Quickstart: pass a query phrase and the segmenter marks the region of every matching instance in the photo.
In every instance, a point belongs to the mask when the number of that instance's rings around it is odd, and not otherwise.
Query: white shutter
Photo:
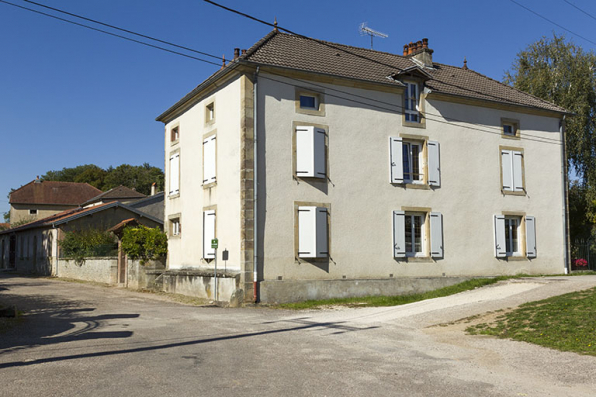
[[[506,251],[505,228],[505,216],[501,215],[495,215],[494,218],[495,247],[495,256],[499,258],[506,257]]]
[[[216,134],[205,139],[203,143],[203,184],[207,184],[216,182]]]
[[[307,206],[300,206],[298,209],[298,257],[303,258],[323,258],[328,256],[328,241],[327,218],[327,209],[323,207]]]
[[[215,258],[215,249],[211,248],[211,240],[215,238],[215,230],[216,214],[214,210],[203,211],[203,258],[207,259],[211,259]]]
[[[526,256],[529,258],[534,258],[537,256],[536,241],[535,218],[532,216],[525,216],[526,230]]]
[[[502,150],[501,154],[502,158],[501,160],[502,166],[502,179],[503,187],[502,185],[503,190],[509,191],[513,190],[513,183],[512,156],[512,152],[508,150]]]
[[[309,126],[299,126],[296,130],[296,174],[300,177],[307,177],[326,178],[325,130]]]
[[[437,212],[430,212],[430,235],[431,253],[431,257],[443,257],[443,241],[442,214]]]
[[[390,181],[392,183],[403,183],[403,162],[402,141],[402,137],[390,137]]]
[[[169,194],[172,195],[179,193],[179,186],[180,178],[179,176],[180,156],[178,152],[170,157],[170,163],[169,182],[170,190]]]
[[[393,211],[393,256],[397,258],[402,258],[406,256],[405,237],[405,211]]]
[[[440,168],[439,143],[435,141],[428,141],[427,147],[428,149],[428,184],[431,186],[440,186]]]
[[[513,191],[524,191],[523,180],[523,175],[522,177],[523,170],[522,165],[523,153],[515,151],[512,151],[513,185]]]
[[[316,207],[316,258],[324,258],[329,256],[328,247],[328,215],[327,208],[321,207]]]

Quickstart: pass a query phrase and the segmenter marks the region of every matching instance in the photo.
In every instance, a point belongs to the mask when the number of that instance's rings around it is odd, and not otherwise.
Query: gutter
[[[567,160],[566,153],[565,126],[566,117],[564,114],[560,122],[561,150],[561,156],[562,166],[561,170],[563,186],[562,187],[563,220],[564,236],[564,274],[570,274],[570,240],[569,229],[568,190]]]
[[[258,150],[257,139],[258,135],[257,131],[258,125],[257,119],[258,115],[258,82],[259,66],[257,66],[254,76],[253,91],[253,192],[254,196],[253,209],[253,294],[254,302],[258,303],[258,246],[257,242],[258,236],[258,207],[257,203],[258,195],[257,170],[258,162]]]

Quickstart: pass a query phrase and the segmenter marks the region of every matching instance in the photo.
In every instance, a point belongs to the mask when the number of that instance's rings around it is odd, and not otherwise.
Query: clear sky
[[[161,51],[49,18],[0,2],[0,116],[1,124],[0,213],[10,209],[6,196],[11,188],[17,188],[50,170],[92,163],[104,168],[125,163],[139,165],[145,162],[164,169],[163,125],[154,119],[216,70],[216,66]],[[434,61],[460,66],[466,56],[470,68],[500,81],[518,52],[543,36],[561,32],[587,50],[596,50],[595,45],[544,20],[508,0],[427,0],[423,2],[395,0],[328,1],[324,0],[283,1],[279,0],[219,0],[221,4],[272,22],[276,16],[280,26],[311,37],[355,46],[370,47],[370,39],[357,33],[359,24],[366,21],[371,28],[389,34],[388,38],[374,40],[375,49],[401,54],[404,43],[428,38]],[[233,57],[233,47],[248,48],[271,30],[269,27],[223,10],[200,0],[35,0],[39,3],[218,56]],[[558,24],[596,43],[596,20],[576,9],[564,0],[515,0]],[[596,17],[596,2],[589,0],[568,0],[574,5]],[[10,2],[84,23],[89,23],[48,10],[22,0],[5,0]]]

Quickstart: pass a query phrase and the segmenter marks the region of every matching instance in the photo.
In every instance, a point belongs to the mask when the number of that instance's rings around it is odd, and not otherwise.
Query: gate
[[[596,271],[596,241],[589,239],[585,240],[581,239],[582,240],[577,240],[572,244],[571,251],[571,271],[582,270],[589,270]]]

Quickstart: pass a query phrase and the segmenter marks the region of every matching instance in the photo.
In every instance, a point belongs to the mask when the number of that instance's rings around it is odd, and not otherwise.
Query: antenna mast
[[[376,36],[382,38],[386,38],[389,36],[388,35],[372,29],[368,27],[367,26],[367,22],[364,22],[360,24],[359,29],[360,34],[364,36],[365,35],[369,35],[371,39],[371,49],[373,49],[373,37]]]

